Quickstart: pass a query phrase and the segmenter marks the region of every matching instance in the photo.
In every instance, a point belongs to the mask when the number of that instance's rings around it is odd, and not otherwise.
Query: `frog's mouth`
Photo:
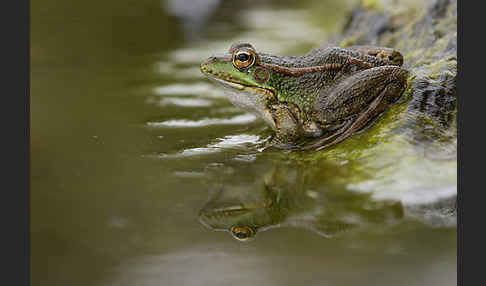
[[[239,205],[234,205],[225,207],[215,208],[210,209],[201,211],[200,216],[210,219],[215,219],[235,217],[240,215],[249,213],[258,209],[262,209],[270,207],[272,203],[264,203],[260,204],[250,205],[245,206]]]
[[[273,205],[273,201],[269,199],[259,203],[244,204],[240,203],[230,204],[225,204],[218,206],[211,203],[205,206],[200,212],[200,218],[202,223],[210,228],[214,228],[214,225],[210,227],[210,221],[214,223],[219,220],[224,219],[236,219],[243,216],[249,215],[254,212],[258,210],[271,208]]]
[[[216,71],[207,64],[211,63],[214,57],[209,59],[205,62],[201,64],[200,69],[202,73],[210,79],[226,87],[242,92],[246,91],[246,92],[262,96],[266,98],[266,100],[274,100],[276,99],[274,91],[270,89],[244,84],[240,82],[235,82],[235,79],[229,73],[222,71]],[[230,61],[231,58],[223,57],[219,61]]]
[[[249,86],[239,83],[227,80],[225,80],[215,77],[208,73],[207,75],[209,79],[220,84],[232,92],[232,95],[227,97],[230,102],[236,106],[241,108],[246,111],[250,112],[261,118],[274,129],[276,128],[272,114],[269,108],[269,103],[274,102],[276,97],[272,90],[259,87]]]
[[[223,80],[215,77],[209,76],[210,79],[226,87],[227,87],[241,91],[245,91],[258,94],[265,96],[269,99],[271,99],[275,98],[275,95],[273,91],[269,89],[259,87],[249,86],[240,83],[234,82],[227,80]]]

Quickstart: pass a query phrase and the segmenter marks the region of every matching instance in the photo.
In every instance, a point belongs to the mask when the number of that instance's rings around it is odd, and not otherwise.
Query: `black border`
[[[30,225],[30,199],[29,195],[30,177],[29,158],[30,146],[30,17],[29,0],[18,0],[14,1],[2,1],[0,7],[0,30],[2,37],[1,54],[2,61],[1,68],[3,72],[1,79],[1,115],[2,131],[1,136],[3,154],[2,158],[3,168],[2,196],[0,208],[0,217],[2,233],[3,263],[0,284],[5,285],[30,285],[30,243],[29,239]]]
[[[463,0],[458,0],[458,69],[457,86],[458,108],[458,238],[458,285],[481,285],[485,284],[484,280],[485,270],[484,264],[486,235],[484,235],[485,215],[484,211],[486,200],[482,198],[486,192],[484,181],[486,177],[484,164],[486,159],[484,155],[486,145],[484,140],[485,126],[485,120],[481,117],[485,115],[486,97],[483,85],[486,81],[484,69],[486,65],[484,60],[485,48],[483,43],[485,18],[484,10],[479,6],[468,5],[467,9],[463,2],[470,4],[475,3],[482,3]]]
[[[2,285],[30,285],[30,270],[29,257],[30,253],[29,234],[30,199],[29,195],[30,179],[29,157],[30,149],[30,12],[28,0],[3,1],[1,6],[0,29],[3,39],[2,46],[2,103],[3,111],[1,115],[3,130],[2,134],[3,152],[3,197],[1,201],[0,214],[2,225],[3,251]],[[484,224],[483,201],[478,196],[484,192],[482,183],[483,169],[480,164],[484,162],[481,155],[485,147],[482,138],[484,123],[482,117],[486,105],[481,102],[474,104],[472,100],[485,100],[484,89],[481,84],[485,81],[482,61],[485,53],[482,41],[484,37],[484,22],[483,9],[464,9],[463,0],[458,0],[458,73],[457,82],[458,110],[458,248],[458,270],[457,281],[458,285],[483,285],[484,252],[479,247],[484,244],[484,236],[480,235]],[[463,240],[467,229],[467,243]],[[470,164],[478,158],[476,166]],[[464,47],[468,47],[468,53],[464,52]]]
[[[457,58],[458,62],[457,71],[457,89],[456,96],[458,97],[457,106],[457,159],[458,163],[457,174],[457,199],[456,203],[457,217],[457,285],[465,285],[463,281],[463,270],[462,272],[463,261],[462,257],[463,249],[462,245],[463,239],[463,216],[462,212],[463,208],[462,204],[462,195],[463,189],[461,188],[462,184],[461,159],[462,159],[461,152],[463,151],[462,144],[462,124],[463,122],[462,117],[463,113],[462,106],[462,96],[463,92],[461,91],[463,70],[462,66],[463,60],[462,51],[463,53],[463,35],[462,30],[463,26],[462,22],[463,10],[462,0],[458,0],[457,7],[457,16],[458,14],[457,23]]]

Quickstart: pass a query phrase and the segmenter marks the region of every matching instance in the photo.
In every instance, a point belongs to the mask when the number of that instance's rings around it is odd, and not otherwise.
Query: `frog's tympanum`
[[[364,127],[375,117],[380,114],[404,92],[406,85],[408,72],[401,68],[404,59],[400,53],[392,49],[379,47],[361,46],[350,47],[345,49],[336,47],[320,48],[301,56],[276,56],[257,52],[251,44],[239,42],[232,45],[227,54],[209,58],[200,65],[201,71],[211,79],[236,92],[228,98],[235,105],[255,114],[266,121],[277,132],[270,144],[281,148],[322,149],[340,142]]]

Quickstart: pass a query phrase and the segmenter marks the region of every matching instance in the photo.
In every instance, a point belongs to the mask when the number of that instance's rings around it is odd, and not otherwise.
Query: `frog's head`
[[[199,217],[201,224],[211,229],[218,231],[225,231],[230,233],[232,237],[239,241],[251,241],[258,232],[266,230],[273,227],[283,221],[286,215],[281,211],[276,203],[277,195],[268,188],[262,188],[257,185],[249,193],[247,184],[244,186],[232,186],[228,189],[224,189],[219,192],[200,210]]]
[[[239,241],[251,241],[258,231],[260,227],[259,223],[262,223],[257,219],[255,221],[256,213],[262,213],[262,208],[258,207],[250,207],[239,204],[237,205],[232,205],[216,208],[207,206],[202,210],[200,212],[200,222],[207,227],[219,231],[228,231],[232,236],[234,238]]]
[[[201,64],[200,69],[206,76],[228,88],[233,92],[229,99],[233,104],[245,110],[253,113],[267,121],[273,127],[275,127],[271,114],[267,106],[270,101],[275,101],[277,90],[271,83],[270,77],[272,76],[271,70],[260,66],[261,60],[253,46],[248,43],[239,42],[232,45],[227,54],[215,56],[209,58]]]
[[[199,66],[203,74],[233,91],[229,99],[233,104],[262,118],[275,128],[274,122],[269,106],[293,98],[302,98],[300,94],[311,94],[318,89],[319,81],[315,75],[315,70],[311,68],[315,59],[311,54],[300,56],[275,56],[257,52],[251,44],[243,42],[237,42],[231,46],[226,54],[210,57]],[[293,101],[301,108],[302,103]]]

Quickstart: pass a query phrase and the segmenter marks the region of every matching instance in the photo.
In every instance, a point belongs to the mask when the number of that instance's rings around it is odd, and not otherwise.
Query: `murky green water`
[[[351,4],[340,1],[218,1],[67,1],[32,1],[31,66],[31,249],[32,285],[456,285],[456,219],[448,213],[456,192],[456,164],[454,144],[433,148],[436,153],[398,133],[383,138],[370,131],[358,135],[331,150],[317,155],[257,151],[260,143],[271,133],[260,120],[233,107],[224,97],[224,91],[203,78],[199,71],[199,62],[213,53],[222,52],[235,40],[249,40],[260,50],[278,54],[300,54],[320,45],[328,35],[340,27]],[[249,242],[236,241],[228,231],[232,226],[252,228],[258,234]],[[400,112],[400,108],[379,120],[375,128],[388,128]]]

